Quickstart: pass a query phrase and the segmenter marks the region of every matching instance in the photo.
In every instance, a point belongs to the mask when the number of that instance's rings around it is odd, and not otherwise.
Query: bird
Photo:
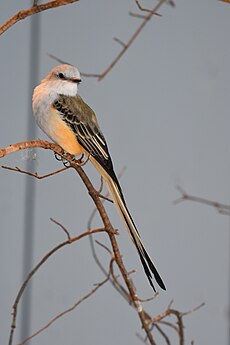
[[[129,211],[119,182],[114,170],[112,161],[105,138],[99,126],[96,115],[93,110],[88,106],[80,96],[78,92],[79,85],[81,82],[81,76],[78,68],[70,64],[64,64],[56,65],[34,90],[32,100],[33,113],[37,124],[40,128],[50,139],[61,147],[66,152],[72,155],[76,156],[84,154],[92,163],[101,175],[106,184],[107,188],[116,208],[128,231],[131,239],[139,255],[144,271],[153,290],[156,291],[153,282],[153,276],[160,287],[164,290],[166,290],[165,284],[160,276],[141,239],[140,235]]]

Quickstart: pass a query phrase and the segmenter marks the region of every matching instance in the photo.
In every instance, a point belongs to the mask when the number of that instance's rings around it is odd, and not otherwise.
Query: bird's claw
[[[84,152],[79,159],[77,161],[77,165],[81,167],[85,165],[87,165],[85,164],[89,161],[90,157],[90,154],[88,155],[85,161],[83,160],[84,156]]]

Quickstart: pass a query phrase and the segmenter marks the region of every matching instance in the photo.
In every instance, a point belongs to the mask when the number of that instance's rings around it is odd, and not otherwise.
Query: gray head
[[[62,64],[53,68],[50,72],[42,81],[43,87],[44,85],[47,90],[47,91],[52,93],[61,94],[72,96],[76,96],[78,89],[78,85],[81,81],[81,78],[79,70],[74,66],[67,64]]]

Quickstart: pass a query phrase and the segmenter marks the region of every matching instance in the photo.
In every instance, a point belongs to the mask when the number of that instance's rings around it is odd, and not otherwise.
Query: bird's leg
[[[87,157],[86,160],[83,159],[85,155],[84,154],[83,152],[80,158],[75,160],[75,158],[73,155],[71,160],[69,160],[69,154],[67,151],[66,156],[68,155],[68,160],[66,157],[65,159],[65,154],[62,156],[56,153],[54,153],[55,158],[59,161],[63,161],[62,162],[65,167],[69,167],[69,166],[71,163],[71,161],[75,161],[76,164],[82,167],[83,166],[88,162],[90,158],[90,153]]]
[[[77,164],[80,165],[83,163],[84,153],[82,153],[79,159],[76,160]]]
[[[77,159],[77,164],[82,167],[82,166],[86,165],[90,158],[90,154],[88,155],[85,161],[83,160],[84,156],[84,152],[79,159],[78,161]]]

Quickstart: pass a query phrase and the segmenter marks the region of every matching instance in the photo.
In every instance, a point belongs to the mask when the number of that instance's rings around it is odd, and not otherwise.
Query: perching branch
[[[117,232],[112,226],[106,212],[100,197],[87,176],[80,165],[79,166],[79,161],[76,161],[73,156],[69,154],[64,152],[62,148],[55,144],[49,142],[47,141],[35,140],[33,141],[27,141],[14,144],[0,150],[0,158],[17,151],[25,149],[37,147],[51,150],[59,155],[64,159],[69,162],[69,165],[76,170],[81,178],[87,189],[89,194],[93,200],[97,208],[101,218],[104,225],[104,231],[106,231],[109,237],[113,250],[115,260],[129,292],[130,298],[138,314],[143,328],[146,334],[151,345],[155,345],[151,332],[146,322],[145,315],[141,303],[138,298],[135,288],[124,265],[115,236]],[[15,318],[12,323],[12,334],[15,327]],[[68,240],[66,244],[70,242]]]
[[[116,288],[121,294],[137,312],[146,335],[144,342],[148,340],[150,344],[155,345],[152,333],[154,329],[161,335],[167,344],[170,344],[169,337],[161,326],[166,326],[174,328],[179,336],[180,345],[184,345],[184,334],[183,317],[189,313],[195,311],[204,304],[189,312],[183,313],[171,308],[171,303],[166,311],[157,316],[153,317],[142,308],[141,301],[137,296],[135,287],[130,277],[131,272],[127,272],[123,263],[122,259],[115,236],[117,232],[112,226],[105,210],[100,196],[102,184],[98,192],[95,190],[90,181],[84,172],[81,166],[81,160],[75,160],[74,157],[66,153],[57,145],[46,141],[34,140],[35,141],[20,142],[0,150],[0,158],[17,151],[24,149],[36,147],[50,149],[68,162],[70,166],[76,170],[81,178],[94,202],[104,224],[103,228],[89,230],[71,239],[69,231],[59,222],[51,220],[56,224],[65,232],[68,239],[55,247],[48,253],[42,259],[29,274],[22,285],[18,293],[13,306],[12,322],[9,343],[11,345],[13,340],[14,331],[16,327],[16,321],[18,304],[26,287],[31,279],[38,270],[48,259],[52,255],[67,244],[71,244],[86,236],[99,232],[107,232],[113,249],[112,253],[106,246],[100,244],[111,256],[109,271],[103,270],[106,276],[104,281],[96,285],[96,287],[76,302],[69,308],[60,313],[54,317],[44,326],[28,338],[24,340],[21,344],[22,345],[46,329],[63,316],[72,311],[82,302],[94,294],[98,288],[110,280]],[[119,278],[114,272],[114,263],[115,261],[123,278],[125,286],[117,279]],[[164,319],[173,314],[176,318],[176,324]],[[28,173],[18,168],[9,169],[21,173]],[[32,176],[37,178],[38,174],[32,174]],[[61,169],[52,174],[62,171]]]
[[[80,0],[52,0],[54,1],[47,2],[43,4],[37,5],[37,1],[34,1],[33,6],[25,10],[22,10],[18,12],[4,23],[0,26],[0,35],[2,34],[12,26],[17,23],[17,22],[35,14],[50,9],[74,3],[74,2],[78,2]]]

